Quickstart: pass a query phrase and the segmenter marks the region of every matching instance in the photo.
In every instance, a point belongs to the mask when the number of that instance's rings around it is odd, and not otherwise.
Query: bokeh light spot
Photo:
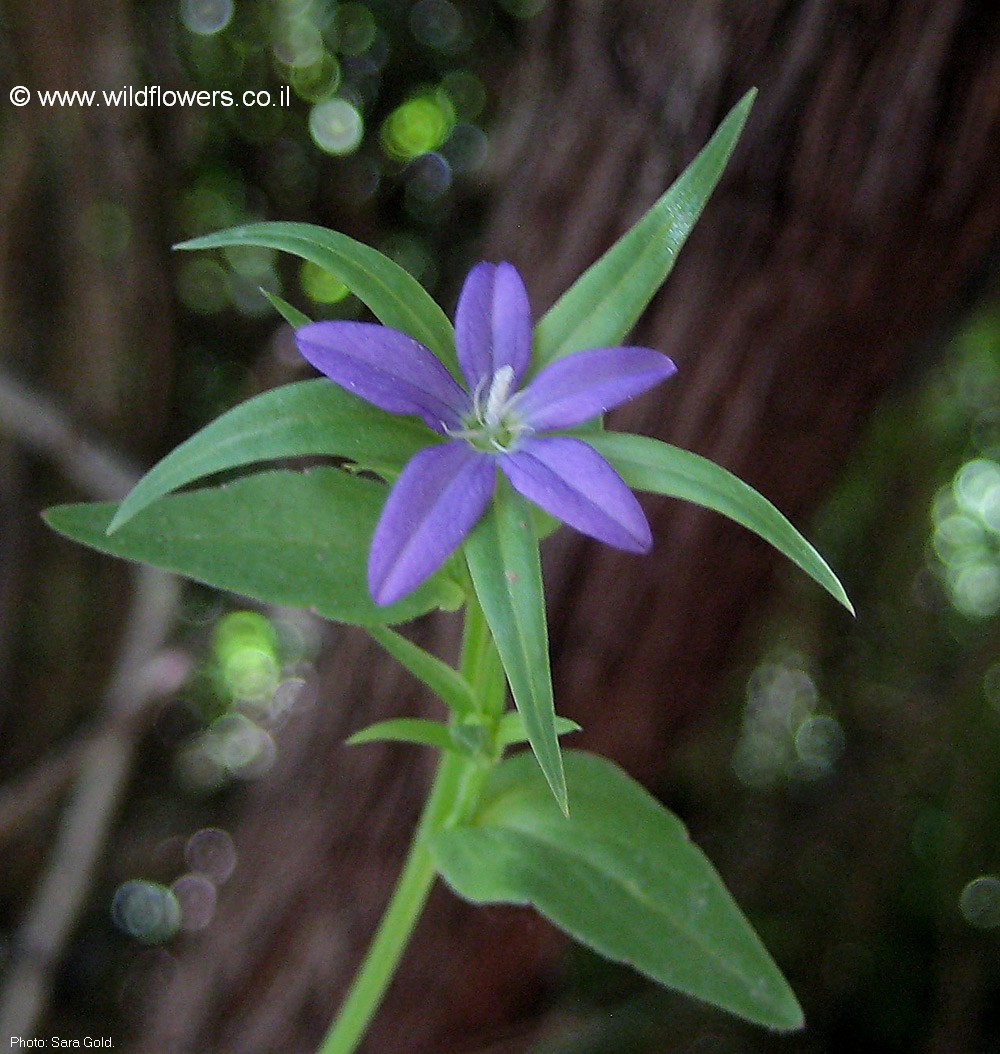
[[[989,459],[977,458],[963,465],[956,474],[953,484],[954,493],[960,508],[967,512],[985,519],[988,513],[995,515],[1000,501],[1000,465]]]
[[[343,55],[360,55],[369,49],[376,39],[377,23],[371,11],[364,4],[350,2],[338,4],[336,22],[338,49]]]
[[[409,161],[418,156],[438,149],[448,138],[455,123],[455,112],[447,93],[442,91],[417,95],[402,104],[390,113],[383,123],[381,131],[382,143],[388,154],[397,160]]]
[[[268,711],[269,718],[273,722],[279,722],[284,718],[294,709],[308,706],[315,697],[315,685],[303,677],[289,677],[280,684],[273,695]]]
[[[184,261],[179,267],[177,277],[177,292],[179,298],[186,308],[198,314],[209,315],[223,310],[229,306],[229,300],[226,270],[215,260],[204,258],[192,258]]]
[[[246,779],[252,779],[264,774],[272,765],[276,756],[276,744],[268,732],[242,713],[229,713],[215,721],[203,736],[201,742],[203,752],[220,768],[231,775]]]
[[[304,261],[300,271],[300,279],[303,290],[314,302],[327,304],[338,303],[346,298],[350,292],[347,286],[334,275],[311,261]]]
[[[171,886],[171,890],[179,906],[181,914],[180,927],[187,931],[195,931],[203,929],[209,924],[214,914],[217,898],[216,887],[208,878],[201,874],[187,874],[177,879]]]
[[[232,269],[240,275],[259,281],[269,278],[275,271],[276,251],[267,247],[246,245],[225,247],[222,254]]]
[[[384,240],[380,246],[381,251],[392,259],[426,287],[432,287],[437,277],[436,266],[433,253],[425,242],[418,237],[407,232],[397,232]]]
[[[317,27],[308,19],[300,17],[278,23],[275,31],[273,49],[275,56],[288,67],[310,67],[322,61],[325,51],[322,35]]]
[[[820,701],[817,687],[809,672],[799,665],[807,660],[792,652],[779,660],[761,662],[748,678],[742,731],[733,754],[732,764],[738,779],[749,786],[766,787],[791,779],[815,780],[829,774],[841,753],[844,745],[843,729],[833,716],[819,713]]]
[[[341,67],[335,56],[325,52],[319,60],[307,66],[293,67],[289,75],[290,82],[297,95],[308,102],[319,102],[333,95],[341,83]]]
[[[457,117],[464,121],[474,121],[483,112],[487,99],[487,90],[482,80],[468,70],[456,70],[447,74],[442,80],[442,87],[451,100]]]
[[[228,25],[234,14],[234,0],[180,0],[180,19],[184,26],[193,33],[204,36],[208,36],[218,33]]]
[[[363,117],[357,107],[344,98],[334,98],[317,103],[309,113],[309,128],[312,139],[320,149],[327,153],[335,155],[344,155],[352,153],[360,145],[364,131]]]
[[[831,769],[842,753],[844,746],[844,733],[838,721],[829,715],[818,715],[807,718],[801,722],[795,734],[795,748],[799,759],[818,776]]]
[[[967,923],[977,929],[992,929],[1000,927],[1000,879],[993,875],[984,875],[969,882],[962,891],[959,903],[961,914]]]
[[[932,502],[931,517],[933,523],[932,550],[940,566],[936,569],[947,590],[950,602],[959,613],[971,619],[986,619],[1000,611],[1000,463],[988,458],[975,458],[963,464],[955,474],[951,484],[940,489]]]
[[[231,654],[249,646],[256,648],[273,649],[276,643],[276,633],[269,619],[261,613],[248,610],[230,612],[219,620],[214,633],[214,647],[216,655],[223,663]]]
[[[280,296],[282,286],[275,270],[258,275],[249,275],[232,272],[226,273],[226,287],[228,297],[234,308],[242,314],[254,317],[269,316],[273,310],[261,292],[261,288]]]
[[[459,123],[454,128],[448,139],[439,150],[449,163],[456,174],[471,172],[482,166],[488,154],[488,140],[486,134],[479,128],[471,124]]]
[[[451,188],[452,178],[450,165],[442,155],[434,152],[430,152],[420,156],[413,161],[406,171],[407,192],[425,201],[434,201],[446,193]]]
[[[446,53],[456,53],[468,47],[469,41],[464,31],[464,24],[461,12],[450,0],[419,0],[411,9],[409,17],[410,28],[414,36],[421,44]]]
[[[224,829],[209,827],[198,831],[189,838],[184,849],[184,858],[191,870],[207,876],[212,882],[218,885],[227,881],[235,869],[237,862],[237,851],[232,838]]]
[[[181,926],[182,914],[177,898],[169,888],[158,883],[142,880],[131,880],[120,885],[114,895],[111,908],[113,922],[122,931],[147,944],[159,944],[170,940]]]
[[[185,235],[192,237],[237,224],[243,219],[246,196],[246,187],[242,182],[214,173],[209,173],[199,179],[194,186],[183,193],[179,205],[179,217],[181,230]]]
[[[950,580],[953,604],[960,612],[972,618],[983,619],[988,618],[1000,611],[1000,567],[988,562],[969,563],[957,570]]]

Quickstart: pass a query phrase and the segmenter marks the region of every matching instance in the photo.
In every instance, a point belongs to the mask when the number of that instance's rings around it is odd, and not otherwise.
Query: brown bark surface
[[[620,415],[613,424],[658,435],[723,463],[763,491],[800,525],[828,487],[872,406],[913,359],[922,338],[946,316],[1000,227],[994,148],[1000,128],[1000,42],[994,5],[947,0],[856,3],[565,1],[549,3],[513,76],[496,171],[499,196],[486,245],[490,259],[509,258],[523,269],[538,313],[647,208],[699,149],[728,108],[753,84],[761,94],[729,171],[664,292],[655,301],[635,337],[674,356],[681,370],[671,385]],[[405,682],[352,634],[341,634],[330,645],[320,702],[289,726],[278,770],[254,791],[237,837],[242,860],[211,930],[185,947],[170,981],[156,995],[135,1050],[232,1054],[313,1051],[359,959],[399,864],[428,774],[413,750],[337,746],[350,729],[407,708]],[[670,502],[649,502],[656,552],[642,563],[562,532],[547,554],[559,708],[585,724],[587,742],[651,781],[680,721],[707,703],[776,561],[764,545],[708,514]],[[439,890],[366,1048],[369,1054],[480,1051],[533,1010],[551,972],[557,941],[525,911],[471,911]]]
[[[158,173],[141,110],[118,107],[13,107],[5,97],[15,83],[38,89],[116,89],[135,80],[136,27],[129,8],[118,0],[55,0],[46,4],[4,4],[0,60],[5,105],[0,126],[0,359],[13,378],[52,394],[58,404],[105,435],[123,455],[138,456],[159,434],[170,389],[172,326],[168,277],[162,244]],[[0,437],[0,489],[4,502],[0,549],[0,711],[3,723],[0,764],[7,776],[15,774],[93,714],[108,654],[118,635],[127,573],[62,544],[37,521],[36,508],[88,495],[67,487],[23,441],[11,442]],[[12,855],[10,889],[22,896],[30,885],[18,877],[23,867],[29,875],[37,861],[32,848]],[[31,841],[45,838],[40,824]]]

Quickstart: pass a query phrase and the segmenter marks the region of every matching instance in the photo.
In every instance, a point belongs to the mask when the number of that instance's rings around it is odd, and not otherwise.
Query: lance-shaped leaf
[[[360,745],[378,742],[400,742],[415,745],[428,746],[441,750],[458,750],[447,725],[433,720],[414,718],[396,718],[375,723],[353,734],[345,741],[347,745]]]
[[[465,542],[465,551],[476,592],[498,650],[518,710],[522,716],[529,742],[553,795],[564,813],[569,808],[556,727],[543,588],[537,538],[528,506],[503,478],[499,479],[493,505]]]
[[[385,627],[369,627],[370,634],[383,648],[429,688],[457,715],[472,715],[476,710],[476,703],[470,685],[458,671],[400,634]]]
[[[575,351],[621,343],[672,269],[679,252],[719,180],[744,125],[756,93],[753,89],[736,105],[701,152],[649,211],[566,291],[538,323],[535,332],[535,369]]]
[[[310,224],[285,222],[266,222],[240,226],[180,243],[176,248],[186,250],[208,249],[244,245],[261,246],[287,252],[308,260],[337,277],[362,301],[383,324],[408,334],[432,350],[457,378],[458,372],[452,325],[441,308],[409,273],[382,253],[343,234]]]
[[[260,292],[288,324],[293,328],[297,328],[311,324],[312,320],[308,316],[281,297],[260,286]]]
[[[331,620],[364,625],[376,625],[406,621],[437,607],[455,607],[462,595],[460,587],[441,573],[396,604],[376,608],[365,585],[365,567],[369,541],[387,492],[384,485],[331,468],[317,468],[304,473],[284,471],[260,473],[224,486],[167,496],[109,537],[106,530],[116,507],[109,504],[61,506],[46,512],[47,522],[63,535],[112,555],[144,563],[268,603],[308,608]]]
[[[306,455],[340,456],[368,469],[395,476],[409,458],[421,448],[441,440],[419,421],[384,412],[323,378],[290,384],[258,395],[222,415],[172,451],[146,474],[126,497],[108,528],[112,533],[158,498],[187,484],[217,472],[263,461]]]
[[[720,513],[751,530],[776,548],[810,576],[853,614],[854,609],[841,583],[823,558],[774,505],[742,480],[708,459],[649,437],[622,433],[605,433],[586,437],[587,441],[610,462],[630,487],[691,501]]]
[[[437,833],[429,844],[442,877],[462,896],[477,903],[530,904],[568,934],[610,959],[630,964],[658,982],[778,1031],[801,1028],[802,1012],[786,981],[705,856],[690,842],[683,824],[616,765],[593,755],[568,750],[563,760],[573,809],[568,818],[560,814],[536,768],[523,753],[502,763],[492,776],[483,803],[470,824]]]
[[[504,748],[527,742],[528,736],[523,717],[518,711],[512,710],[503,714],[497,729],[497,744]],[[556,735],[561,736],[582,730],[577,722],[557,715],[555,721]]]
[[[490,735],[484,723],[469,720],[450,725],[428,719],[412,718],[397,718],[375,723],[353,734],[345,741],[348,746],[380,742],[401,742],[457,752],[467,757],[480,755],[490,746]],[[496,747],[502,748],[527,742],[527,736],[520,713],[513,711],[504,716],[496,733]],[[559,736],[580,730],[579,724],[557,716],[556,725]]]

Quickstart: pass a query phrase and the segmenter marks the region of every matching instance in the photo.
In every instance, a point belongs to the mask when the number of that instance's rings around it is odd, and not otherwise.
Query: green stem
[[[502,715],[506,698],[506,682],[498,652],[479,600],[474,592],[470,592],[466,611],[460,668],[465,680],[472,686],[479,713],[498,719]]]
[[[465,790],[478,781],[469,779],[472,763],[452,752],[445,752],[443,756],[431,791],[394,893],[335,1023],[324,1039],[318,1054],[351,1054],[358,1046],[385,993],[422,911],[436,874],[427,839],[434,832],[455,821]]]
[[[427,843],[434,833],[468,819],[478,803],[490,768],[481,761],[445,750],[395,891],[337,1018],[320,1047],[317,1054],[352,1054],[358,1047],[385,994],[427,900],[437,872]],[[503,674],[493,659],[495,648],[477,599],[473,596],[469,598],[463,635],[461,671],[471,686],[480,712],[491,712],[496,697],[504,695],[495,682]]]

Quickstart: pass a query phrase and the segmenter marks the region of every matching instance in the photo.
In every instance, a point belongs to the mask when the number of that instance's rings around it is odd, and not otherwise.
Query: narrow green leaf
[[[398,633],[386,627],[369,627],[369,632],[374,639],[412,674],[429,688],[457,715],[469,715],[476,712],[476,704],[470,686],[458,671]]]
[[[184,250],[212,249],[238,245],[262,246],[288,252],[310,261],[337,277],[364,303],[383,324],[405,332],[427,346],[455,376],[459,377],[452,325],[440,307],[412,275],[382,253],[343,234],[310,224],[285,222],[266,222],[240,226],[180,243],[176,248]]]
[[[518,710],[523,718],[530,745],[562,811],[569,809],[556,728],[543,588],[537,540],[529,507],[500,475],[493,505],[467,539],[465,550],[475,589],[492,633]]]
[[[497,732],[497,744],[502,748],[517,745],[528,741],[528,736],[523,717],[518,711],[514,710],[505,713],[500,720]],[[581,730],[581,726],[576,722],[557,715],[555,719],[555,728],[557,736],[561,736]]]
[[[404,622],[437,607],[452,605],[461,587],[440,573],[401,601],[384,608],[375,606],[367,590],[366,569],[369,544],[388,489],[384,485],[325,466],[304,473],[277,471],[253,475],[223,486],[165,497],[110,537],[105,532],[116,507],[108,504],[62,506],[48,510],[44,517],[56,531],[102,552],[151,565],[267,603],[309,608],[332,620],[363,625]]]
[[[456,750],[448,726],[428,719],[400,718],[378,722],[355,733],[345,741],[347,745],[355,745],[385,741],[402,742],[433,747],[442,750]]]
[[[568,750],[563,760],[574,810],[568,819],[558,812],[536,767],[522,754],[504,761],[492,775],[483,803],[472,823],[436,834],[429,845],[443,878],[462,896],[477,903],[530,904],[567,933],[610,959],[630,964],[663,985],[705,1001],[764,1026],[781,1031],[802,1028],[802,1012],[788,984],[705,856],[690,842],[683,824],[616,765],[593,755]]]
[[[277,295],[260,286],[261,293],[289,325],[296,329],[311,323],[311,318]]]
[[[211,474],[257,462],[304,455],[321,455],[343,457],[365,468],[391,476],[398,474],[405,462],[422,447],[441,440],[418,419],[391,414],[369,404],[324,378],[290,384],[258,395],[225,413],[172,451],[141,479],[123,502],[108,529],[112,533],[147,506],[169,492]]]
[[[854,615],[854,609],[841,583],[823,558],[774,505],[742,480],[708,459],[649,437],[622,433],[604,433],[588,437],[587,441],[612,464],[630,487],[691,501],[723,514],[757,534],[776,548],[811,577]]]
[[[736,105],[697,157],[648,212],[567,290],[535,327],[535,368],[579,350],[620,344],[669,274],[679,252],[719,180],[744,125],[756,93],[753,89]]]

